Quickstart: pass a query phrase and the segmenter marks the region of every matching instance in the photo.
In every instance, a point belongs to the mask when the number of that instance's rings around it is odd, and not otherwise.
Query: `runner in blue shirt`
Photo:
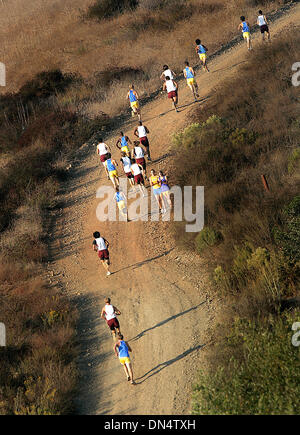
[[[201,45],[201,41],[200,39],[196,39],[195,44],[196,42],[196,46],[195,48],[196,52],[198,55],[200,60],[200,64],[202,65],[203,70],[209,72],[206,61],[206,54],[208,50],[202,43]]]
[[[241,15],[240,20],[241,18],[241,23],[239,24],[238,29],[242,31],[243,38],[247,41],[247,46],[248,50],[252,50],[251,36],[250,33],[250,26],[245,17]]]
[[[131,381],[131,384],[135,385],[135,381],[133,379],[133,372],[131,363],[129,355],[129,352],[133,352],[128,342],[124,341],[123,338],[124,338],[122,334],[119,334],[117,338],[119,340],[115,343],[114,348],[115,355],[120,358],[119,359],[120,363],[123,365],[125,373],[127,377],[127,381]]]

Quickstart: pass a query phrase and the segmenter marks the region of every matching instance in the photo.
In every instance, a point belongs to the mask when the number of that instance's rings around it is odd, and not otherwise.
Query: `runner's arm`
[[[126,136],[126,140],[132,145],[132,142],[128,136]]]
[[[104,240],[105,243],[108,249],[109,246],[109,242],[105,239]]]
[[[120,315],[121,315],[121,314],[120,310],[116,307],[114,305],[114,310],[115,314]]]
[[[176,77],[176,73],[175,72],[171,70],[171,71],[173,75],[173,77]]]
[[[264,16],[264,19],[267,25],[268,25],[268,22],[266,16]]]
[[[149,129],[145,126],[144,125],[146,132],[146,133],[150,133]]]
[[[119,346],[119,340],[118,342],[114,344],[114,352],[117,357],[118,357],[117,347]]]
[[[128,348],[129,352],[132,352],[132,350],[130,346],[126,340],[125,342]]]
[[[120,139],[118,139],[116,143],[116,147],[119,149],[121,149],[120,145],[119,147]]]
[[[97,251],[97,247],[95,239],[93,242],[93,249],[96,253]]]
[[[137,137],[139,137],[137,131],[137,126],[134,131],[134,135]]]
[[[104,315],[105,311],[105,308],[103,308],[101,312],[101,318],[105,319],[105,313]]]

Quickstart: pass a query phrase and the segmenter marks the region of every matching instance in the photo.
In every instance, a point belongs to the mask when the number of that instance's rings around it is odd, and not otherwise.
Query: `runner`
[[[127,381],[131,381],[131,385],[135,385],[135,381],[133,379],[133,372],[131,363],[129,355],[129,352],[133,352],[128,342],[124,341],[123,338],[124,338],[122,334],[119,334],[117,337],[118,341],[115,343],[114,347],[114,351],[116,356],[119,357],[120,363],[123,365],[127,379]]]
[[[178,86],[176,82],[169,78],[171,77],[167,76],[166,75],[166,80],[163,85],[163,90],[166,90],[168,94],[168,98],[173,100],[172,101],[174,106],[175,111],[178,112],[179,112],[177,108],[178,98]]]
[[[107,170],[106,167],[105,162],[110,151],[110,147],[106,144],[103,141],[102,137],[98,139],[100,140],[99,141],[97,145],[97,154],[100,155],[100,159],[103,164],[106,174],[109,180],[109,175]]]
[[[200,39],[196,39],[195,44],[196,42],[196,48],[195,48],[200,60],[200,64],[202,65],[202,69],[208,72],[209,72],[209,70],[207,66],[206,58],[206,54],[208,50],[202,43],[201,45],[201,41]]]
[[[126,204],[126,198],[123,192],[120,192],[119,187],[116,187],[116,192],[114,196],[114,198],[116,201],[120,212],[126,219],[128,221],[127,207]]]
[[[138,119],[141,120],[141,114],[140,112],[138,99],[139,99],[138,95],[134,88],[134,85],[131,85],[130,89],[127,94],[127,98],[129,99],[132,111],[132,116],[137,115],[138,115]]]
[[[167,176],[163,174],[163,171],[159,171],[159,178],[161,185],[161,190],[164,208],[166,211],[166,205],[165,207],[166,200],[172,210],[172,206],[173,207],[170,196],[170,188],[168,184],[168,178]]]
[[[109,270],[110,261],[109,257],[109,253],[108,249],[109,245],[108,241],[102,237],[98,231],[97,231],[93,233],[94,240],[93,243],[93,251],[98,252],[98,256],[103,266],[107,272],[107,276],[111,275],[111,273]]]
[[[268,40],[270,43],[270,33],[268,25],[268,21],[267,21],[266,17],[260,9],[258,13],[259,14],[257,20],[257,25],[259,25],[262,36],[262,39],[264,42],[265,38],[265,33],[267,33]]]
[[[123,166],[123,171],[124,169],[125,174],[128,179],[131,186],[134,186],[134,177],[130,169],[131,167],[131,161],[130,157],[126,156],[125,152],[122,152],[121,154],[121,158],[120,160]]]
[[[159,210],[162,214],[163,213],[166,211],[163,207],[161,189],[161,184],[159,178],[159,176],[157,176],[155,170],[153,169],[151,169],[151,175],[149,179],[151,187],[152,187],[154,195],[158,204]]]
[[[148,161],[152,161],[150,155],[149,143],[147,135],[148,134],[150,133],[148,129],[145,125],[143,125],[142,121],[139,121],[139,126],[135,128],[134,133],[135,136],[139,138],[140,143],[145,147]]]
[[[186,61],[185,63],[185,67],[183,71],[185,77],[187,81],[187,83],[193,94],[195,100],[196,102],[198,97],[199,98],[198,90],[198,86],[196,81],[195,78],[195,73],[192,67],[189,66],[189,62]]]
[[[250,33],[250,26],[245,17],[243,16],[240,17],[241,21],[241,22],[238,27],[238,30],[241,29],[243,36],[244,40],[245,38],[247,42],[247,46],[248,50],[252,50],[251,38]]]
[[[107,324],[111,331],[115,341],[116,337],[116,333],[120,334],[120,327],[119,322],[116,316],[121,314],[120,310],[118,310],[115,306],[111,305],[111,299],[109,298],[105,298],[105,305],[102,309],[101,314],[101,318],[105,319]]]
[[[118,185],[119,187],[119,180],[118,173],[116,167],[117,166],[118,166],[117,162],[113,159],[111,158],[111,154],[109,153],[105,162],[105,165],[108,172],[109,177],[113,184],[113,185],[115,189]]]
[[[135,159],[132,159],[131,171],[134,176],[135,182],[138,185],[141,192],[144,198],[146,195],[146,190],[144,185],[143,168],[141,164],[136,163]]]
[[[130,151],[128,145],[129,142],[132,146],[132,143],[128,136],[124,135],[124,134],[121,130],[120,135],[121,135],[119,139],[118,139],[116,143],[116,147],[123,152],[129,157],[130,155]]]
[[[145,156],[143,148],[140,147],[140,143],[138,141],[134,141],[134,148],[132,151],[132,159],[135,159],[137,164],[141,165],[143,169],[143,176],[147,181],[146,166],[146,162],[144,156]]]
[[[169,76],[172,81],[176,76],[176,75],[173,71],[169,69],[168,65],[164,65],[163,67],[163,71],[160,77],[161,79],[165,81],[167,75],[168,76]]]

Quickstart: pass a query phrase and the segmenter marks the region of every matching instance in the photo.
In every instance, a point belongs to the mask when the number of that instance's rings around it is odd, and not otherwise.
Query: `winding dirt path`
[[[78,414],[184,414],[190,412],[191,389],[197,371],[205,362],[205,350],[211,339],[210,331],[215,322],[220,303],[210,299],[205,263],[195,256],[182,253],[176,248],[167,231],[168,223],[142,222],[98,222],[95,210],[100,200],[96,198],[96,188],[107,182],[94,148],[84,145],[77,154],[77,164],[73,166],[69,180],[63,187],[61,198],[62,207],[53,230],[53,241],[50,247],[49,277],[54,285],[60,285],[76,303],[80,314],[78,333],[80,352],[78,363],[80,374],[80,384],[76,401]],[[143,120],[149,129],[152,158],[157,162],[150,166],[165,170],[169,165],[168,156],[171,134],[186,126],[188,112],[193,108],[192,96],[184,81],[179,81],[179,105],[183,105],[180,113],[175,113],[165,95],[157,98],[142,108]],[[126,339],[130,341],[133,351],[132,357],[136,386],[129,385],[117,358],[113,354],[113,341],[107,326],[100,316],[104,296],[110,296],[113,303],[123,312],[120,317],[121,329]],[[205,100],[211,96],[216,85],[226,78],[234,75],[240,64],[247,61],[247,56],[256,54],[247,52],[244,44],[238,44],[209,63],[211,74],[197,72],[197,79],[202,100],[201,104],[205,111]],[[104,271],[91,247],[92,233],[97,229],[109,240],[113,274],[107,279]],[[287,14],[271,25],[272,37],[288,26],[299,23],[300,9],[299,3]],[[131,137],[137,120],[128,120],[121,129]],[[114,145],[119,129],[105,140]],[[254,38],[254,48],[258,41],[257,33]],[[119,159],[117,151],[113,155]]]

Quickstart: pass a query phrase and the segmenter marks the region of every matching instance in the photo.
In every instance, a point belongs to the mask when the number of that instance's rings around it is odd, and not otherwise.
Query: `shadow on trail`
[[[95,296],[80,295],[74,298],[74,303],[77,308],[79,314],[79,318],[77,322],[77,328],[78,332],[77,341],[78,356],[76,362],[77,368],[80,375],[74,397],[74,403],[77,414],[96,413],[99,401],[102,396],[101,379],[99,379],[99,367],[103,364],[106,359],[111,357],[111,353],[101,351],[101,344],[106,338],[107,332],[103,325],[100,330],[98,329],[101,324],[99,318],[98,301]]]
[[[164,320],[149,328],[148,328],[141,332],[137,335],[129,340],[128,339],[129,342],[133,341],[137,341],[139,338],[143,337],[146,333],[159,327],[175,319],[191,312],[195,310],[207,302],[205,300],[197,305],[188,309],[184,311],[174,315]]]
[[[133,270],[138,268],[148,263],[160,258],[169,254],[175,248],[171,248],[171,249],[166,251],[161,254],[156,256],[142,261],[125,267],[113,272],[113,274],[132,268]]]
[[[197,103],[201,103],[202,104],[204,103],[211,98],[211,95],[208,95],[207,97],[200,99],[196,100],[198,101],[193,101],[189,103],[182,105],[178,106],[178,109],[184,109],[188,107]],[[180,112],[181,112],[185,110],[180,110]]]
[[[157,374],[174,363],[184,358],[190,354],[198,350],[202,349],[205,345],[204,343],[203,345],[199,345],[189,349],[180,354],[174,358],[171,359],[159,364],[138,378],[136,378],[136,381],[141,380],[140,382],[136,382],[137,385],[141,384],[147,380],[151,377]]]
[[[229,70],[235,67],[247,62],[246,60],[239,62],[225,68],[220,68],[216,70],[211,71],[210,73],[213,74],[217,72],[222,71]]]

